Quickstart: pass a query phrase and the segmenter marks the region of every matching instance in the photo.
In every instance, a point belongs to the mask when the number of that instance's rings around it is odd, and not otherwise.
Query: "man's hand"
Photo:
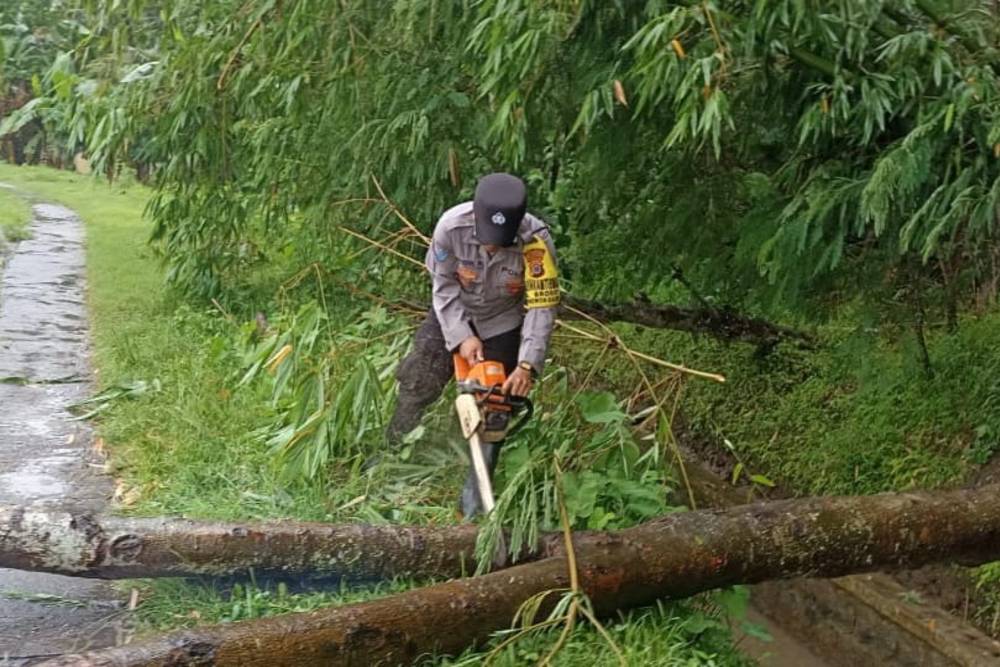
[[[477,336],[470,336],[461,343],[459,349],[459,354],[472,366],[484,360],[484,351],[482,342]]]
[[[519,367],[508,377],[502,387],[502,393],[519,397],[523,397],[527,396],[531,389],[533,382],[531,373],[523,368]]]

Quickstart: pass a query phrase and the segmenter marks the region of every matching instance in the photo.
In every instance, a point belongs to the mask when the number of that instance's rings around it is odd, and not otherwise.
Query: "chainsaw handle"
[[[521,415],[516,423],[509,427],[506,437],[511,437],[527,423],[533,415],[534,409],[532,401],[526,397],[507,397],[507,399],[514,408],[522,411]]]
[[[470,372],[471,367],[467,360],[462,355],[455,351],[452,356],[453,359],[454,373],[456,381],[461,382],[467,379]]]

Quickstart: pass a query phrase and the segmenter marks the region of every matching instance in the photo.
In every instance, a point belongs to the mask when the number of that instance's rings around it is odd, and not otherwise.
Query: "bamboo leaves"
[[[238,386],[247,387],[262,382],[269,386],[272,404],[277,412],[275,420],[260,430],[257,436],[271,448],[287,479],[314,479],[322,475],[333,462],[371,451],[373,445],[380,442],[384,420],[389,411],[394,368],[406,337],[394,336],[377,343],[365,342],[373,327],[379,327],[377,313],[336,334],[330,334],[326,312],[316,303],[307,303],[301,307],[287,327],[248,347],[244,362],[247,368]]]
[[[630,3],[398,0],[386,12],[367,2],[228,0],[208,4],[174,0],[155,14],[140,0],[129,3],[133,24],[116,23],[113,0],[89,0],[87,40],[38,82],[45,98],[6,125],[25,127],[36,121],[63,134],[74,151],[84,145],[97,169],[111,174],[124,162],[150,166],[159,191],[150,208],[156,244],[170,264],[172,280],[192,292],[214,296],[237,285],[247,269],[291,255],[300,266],[316,262],[341,267],[350,281],[359,273],[343,260],[359,248],[333,231],[345,227],[372,237],[385,227],[386,210],[369,204],[373,173],[425,233],[440,212],[470,192],[476,174],[498,169],[523,171],[531,185],[533,206],[550,217],[569,271],[585,291],[622,297],[668,289],[671,267],[678,262],[700,283],[717,286],[720,298],[765,303],[781,294],[820,297],[819,286],[853,273],[886,272],[910,252],[930,263],[940,254],[985,257],[995,223],[991,204],[1000,172],[1000,101],[995,24],[980,12],[951,13],[936,3],[790,0],[734,2]],[[743,187],[746,173],[763,173],[772,185],[767,200],[755,201]]]

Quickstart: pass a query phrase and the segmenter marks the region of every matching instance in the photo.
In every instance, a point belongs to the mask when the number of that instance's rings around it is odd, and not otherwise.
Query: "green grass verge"
[[[148,195],[142,187],[122,188],[68,172],[0,165],[0,182],[7,182],[38,198],[61,203],[78,212],[86,223],[88,298],[96,370],[101,388],[130,387],[144,381],[149,390],[129,393],[133,400],[120,401],[100,415],[100,433],[111,449],[116,472],[131,492],[126,512],[149,515],[169,513],[212,518],[293,516],[324,519],[326,504],[313,494],[288,492],[274,474],[265,450],[250,436],[267,407],[251,392],[230,393],[231,377],[239,365],[224,342],[237,328],[215,312],[186,306],[164,287],[162,270],[146,243],[150,228],[141,215]]]
[[[31,213],[29,204],[14,192],[5,188],[0,187],[0,251],[7,245],[27,238]]]
[[[699,386],[689,397],[688,415],[695,426],[727,439],[756,464],[798,493],[866,493],[936,487],[958,481],[989,460],[1000,445],[1000,415],[993,407],[1000,399],[1000,342],[996,338],[1000,317],[994,313],[964,319],[957,334],[936,331],[927,337],[935,375],[926,377],[911,341],[904,335],[894,344],[863,334],[826,336],[827,349],[819,353],[787,353],[758,362],[748,351],[719,357],[736,360],[729,370],[731,388]],[[752,400],[731,400],[735,394]]]

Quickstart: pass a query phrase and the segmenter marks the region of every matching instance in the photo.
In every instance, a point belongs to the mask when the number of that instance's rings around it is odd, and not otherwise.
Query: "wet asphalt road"
[[[100,510],[111,495],[111,484],[93,450],[93,433],[85,423],[72,421],[66,407],[89,396],[92,390],[84,290],[83,225],[71,211],[57,206],[36,204],[30,238],[13,247],[0,274],[0,504],[19,505],[33,504],[54,508]],[[0,569],[0,667],[22,664],[26,658],[114,644],[119,636],[120,603],[116,591],[103,582]]]

